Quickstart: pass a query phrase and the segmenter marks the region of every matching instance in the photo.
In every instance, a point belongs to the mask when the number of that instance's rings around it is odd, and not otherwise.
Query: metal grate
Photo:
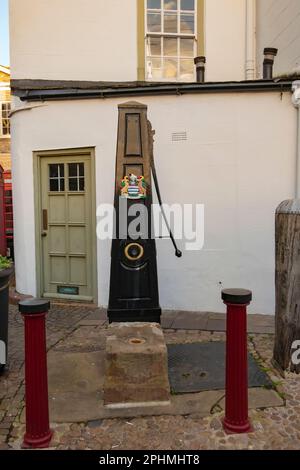
[[[184,393],[197,392],[207,390],[223,390],[225,387],[225,342],[209,342],[207,343],[177,344],[168,345],[168,355],[169,377],[171,389],[176,393]],[[252,356],[248,354],[249,382],[249,387],[265,387],[272,388],[272,383],[267,375],[259,366]]]
[[[181,132],[176,132],[172,133],[172,142],[185,141],[187,140],[187,132],[185,131]]]

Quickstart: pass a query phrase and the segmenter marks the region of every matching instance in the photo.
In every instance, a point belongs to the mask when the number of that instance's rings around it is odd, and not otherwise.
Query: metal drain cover
[[[201,342],[203,343],[179,344],[173,344],[167,345],[168,351],[168,361],[170,385],[173,392],[178,393],[184,393],[197,392],[207,390],[221,390],[225,388],[225,342]],[[249,387],[272,387],[272,383],[266,373],[262,370],[254,359],[251,354],[248,354],[248,359]]]

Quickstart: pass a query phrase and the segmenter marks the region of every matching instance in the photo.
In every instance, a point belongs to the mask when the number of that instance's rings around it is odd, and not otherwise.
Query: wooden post
[[[295,340],[300,340],[300,200],[288,200],[281,203],[276,210],[276,226],[275,230],[276,246],[276,274],[275,278],[276,288],[276,309],[275,332],[275,340],[273,358],[274,363],[283,371],[288,369],[292,372],[300,373],[300,364],[293,364],[291,360],[292,358],[292,345]]]

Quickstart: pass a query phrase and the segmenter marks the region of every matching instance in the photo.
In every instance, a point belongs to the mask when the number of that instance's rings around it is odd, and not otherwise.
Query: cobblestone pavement
[[[222,415],[216,406],[211,415],[204,418],[196,415],[182,416],[165,416],[128,419],[115,419],[69,424],[52,424],[55,434],[52,444],[54,449],[74,449],[123,450],[127,449],[158,450],[170,449],[175,450],[226,449],[300,449],[300,376],[289,374],[283,379],[273,371],[270,363],[273,345],[273,334],[249,334],[249,349],[270,375],[280,394],[285,397],[286,406],[259,410],[251,410],[250,415],[254,429],[253,433],[242,435],[227,435],[223,432],[221,421]],[[0,449],[19,448],[24,431],[24,426],[19,419],[24,407],[23,332],[23,322],[15,306],[10,309],[9,371],[0,377]],[[75,306],[54,305],[49,313],[47,321],[47,348],[59,351],[82,351],[102,349],[105,344],[106,329],[107,325],[103,311]],[[166,343],[175,343],[224,340],[225,336],[224,332],[165,329]]]
[[[13,429],[13,423],[17,421],[24,406],[24,331],[23,320],[18,311],[18,307],[11,305],[9,317],[9,339],[8,352],[9,372],[5,372],[0,378],[0,449],[7,449],[10,435]],[[47,344],[48,350],[52,348],[61,340],[71,335],[77,328],[75,325],[81,320],[94,314],[94,311],[86,308],[69,306],[66,308],[62,305],[53,305],[47,317]]]

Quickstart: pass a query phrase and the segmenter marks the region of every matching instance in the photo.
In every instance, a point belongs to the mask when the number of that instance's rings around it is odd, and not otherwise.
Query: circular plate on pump
[[[146,261],[145,251],[145,247],[143,241],[139,240],[139,241],[126,241],[122,249],[122,261],[126,266],[131,267],[139,267],[143,265]]]
[[[124,252],[126,258],[131,261],[137,261],[143,257],[144,253],[144,248],[141,244],[132,242],[127,245],[126,246]]]

